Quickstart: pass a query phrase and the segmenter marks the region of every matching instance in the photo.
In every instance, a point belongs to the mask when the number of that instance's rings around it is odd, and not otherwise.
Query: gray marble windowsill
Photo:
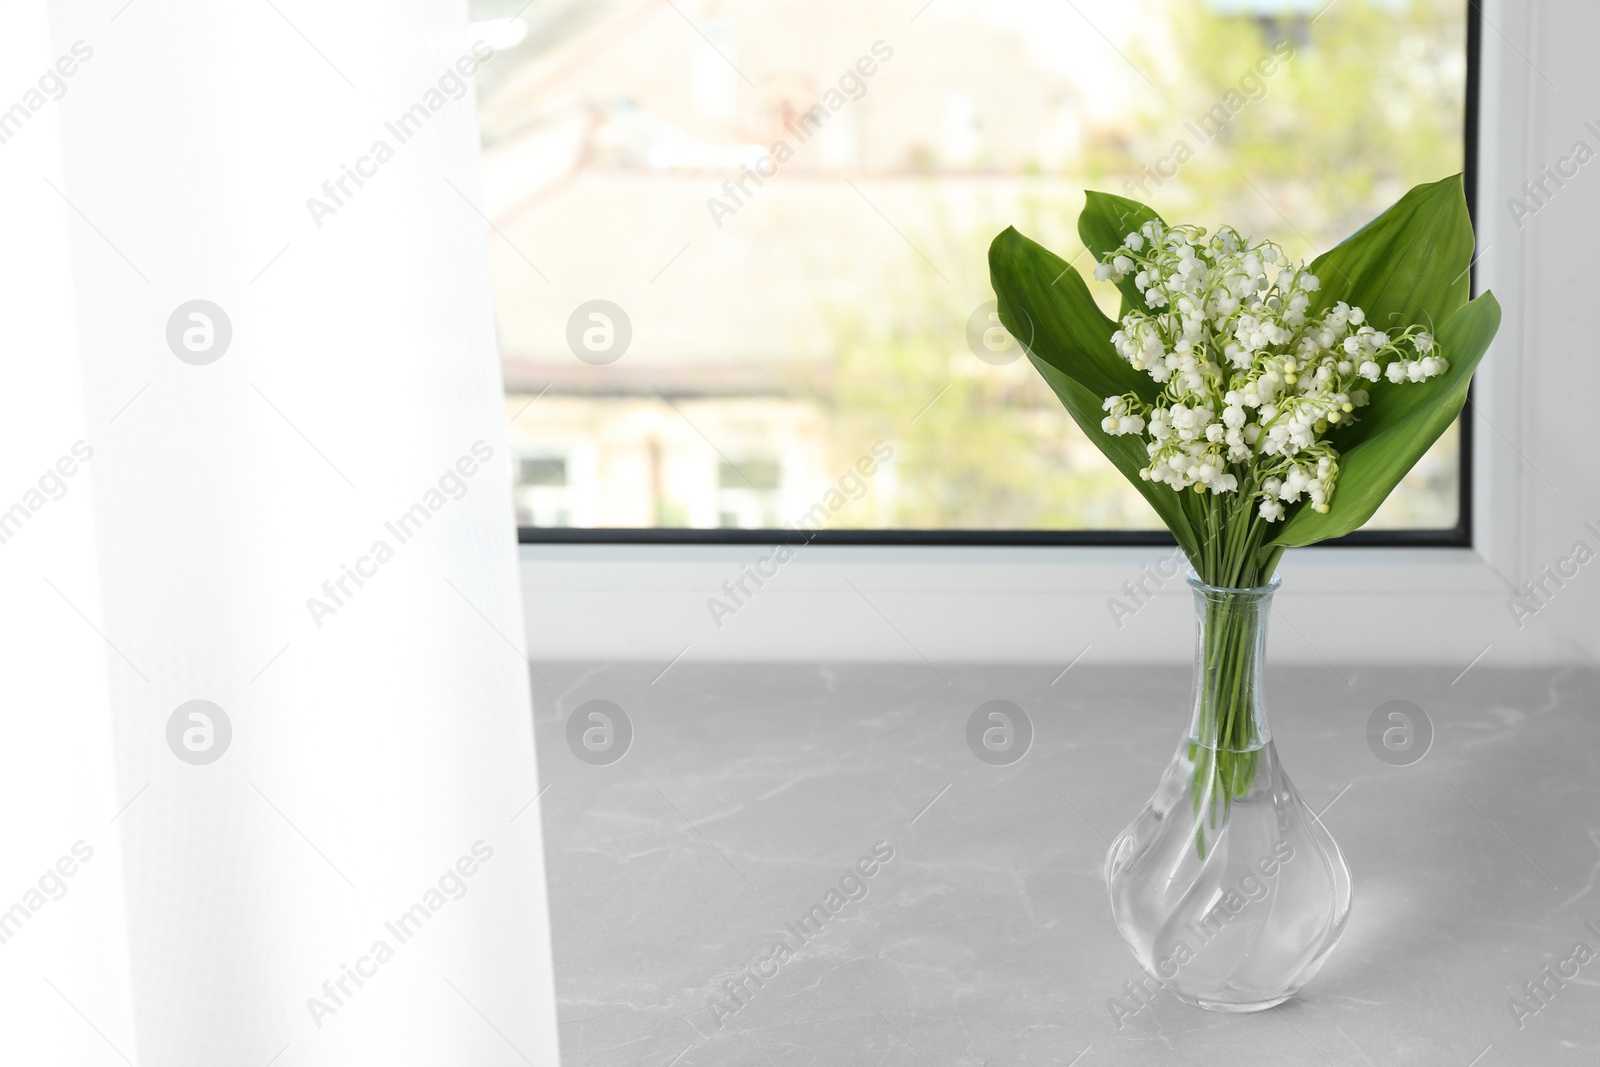
[[[1477,666],[1452,686],[1453,669],[1329,668],[1272,671],[1267,694],[1275,740],[1291,778],[1340,843],[1354,873],[1354,911],[1343,941],[1310,988],[1281,1008],[1248,1017],[1205,1014],[1163,994],[1118,1025],[1108,1005],[1139,972],[1111,922],[1101,871],[1107,843],[1146,801],[1187,723],[1188,669],[1075,667],[1052,684],[1065,663],[1028,666],[762,666],[541,664],[534,694],[563,1063],[577,1065],[841,1065],[1174,1064],[1291,1067],[1600,1065],[1600,956],[1518,1028],[1507,1002],[1584,940],[1600,954],[1600,890],[1600,674],[1585,670],[1503,671]],[[894,849],[852,901],[732,1013],[723,983],[767,956],[794,923],[879,841]],[[1000,697],[1022,705],[1035,725],[1032,749],[1012,767],[985,765],[966,747],[966,719],[979,704]],[[1412,766],[1389,766],[1368,750],[1366,720],[1381,703],[1412,700],[1434,723],[1432,750]],[[586,764],[567,746],[567,717],[588,699],[609,699],[625,710],[635,731],[627,755],[606,767]]]

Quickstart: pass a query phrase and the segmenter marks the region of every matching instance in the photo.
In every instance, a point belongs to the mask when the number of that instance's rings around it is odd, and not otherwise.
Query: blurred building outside
[[[895,457],[830,520],[834,528],[1154,528],[1153,513],[1078,431],[1025,359],[980,349],[988,240],[1012,223],[1090,271],[1074,229],[1085,186],[1147,198],[1169,216],[1250,227],[1309,259],[1417,183],[1459,169],[1463,25],[1454,3],[1350,0],[1325,18],[1293,0],[1132,0],[1064,6],[1039,0],[937,0],[927,7],[825,0],[573,0],[529,5],[474,0],[475,28],[497,51],[477,82],[493,272],[519,524],[542,527],[788,527],[880,440]],[[1374,525],[1451,526],[1458,506],[1455,431],[1420,464]],[[571,339],[594,327],[603,344],[628,337],[620,358],[580,359]],[[601,299],[622,310],[623,322],[574,313]],[[1389,30],[1387,53],[1359,43],[1375,23]]]

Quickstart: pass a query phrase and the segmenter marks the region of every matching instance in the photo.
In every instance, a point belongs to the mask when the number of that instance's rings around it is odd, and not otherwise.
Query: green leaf
[[[1365,411],[1380,409],[1379,428],[1339,456],[1340,472],[1328,513],[1319,513],[1307,506],[1299,507],[1269,544],[1289,547],[1309,545],[1352,532],[1362,526],[1458,415],[1464,406],[1471,377],[1499,327],[1502,312],[1492,293],[1486,293],[1456,312],[1438,332],[1438,342],[1451,366],[1444,374],[1423,383],[1380,383],[1373,389],[1374,401]]]
[[[1142,437],[1135,435],[1112,437],[1100,429],[1103,399],[1132,392],[1151,404],[1161,387],[1117,355],[1109,339],[1117,326],[1099,310],[1081,276],[1068,263],[1010,227],[995,238],[990,249],[991,282],[996,293],[1001,321],[1021,345],[1086,435],[1108,457],[1150,503],[1188,553],[1198,543],[1177,493],[1167,485],[1141,480],[1137,472],[1149,462]]]
[[[1172,533],[1187,556],[1192,559],[1199,559],[1199,537],[1182,507],[1181,494],[1168,485],[1140,479],[1139,471],[1149,462],[1143,435],[1108,436],[1100,427],[1103,398],[1030,350],[1029,359],[1053,390],[1084,433],[1143,496]]]
[[[1118,356],[1109,338],[1118,327],[1098,307],[1079,273],[1063,259],[1009,227],[992,241],[989,256],[991,283],[996,293],[1001,321],[1021,345],[1104,398],[1133,391],[1150,403],[1159,395],[1160,386]]]
[[[1312,317],[1341,300],[1364,309],[1367,321],[1378,330],[1402,329],[1417,323],[1435,332],[1466,303],[1470,294],[1469,268],[1475,243],[1460,174],[1436,182],[1417,186],[1377,218],[1313,262],[1309,268],[1322,284],[1307,313]]]
[[[1139,202],[1113,194],[1087,190],[1085,207],[1080,215],[1078,226],[1080,237],[1099,263],[1108,254],[1122,246],[1128,234],[1136,232],[1147,221],[1161,221],[1160,216],[1151,208]],[[1122,309],[1119,318],[1131,310],[1149,310],[1131,275],[1116,284],[1123,296]]]

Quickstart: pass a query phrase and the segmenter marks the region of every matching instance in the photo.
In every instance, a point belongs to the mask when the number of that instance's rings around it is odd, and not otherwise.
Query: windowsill
[[[1190,597],[1168,549],[1125,547],[945,547],[807,546],[758,586],[748,577],[737,602],[727,587],[774,550],[768,545],[520,545],[530,653],[537,659],[740,661],[1067,662],[1086,648],[1088,661],[1183,661],[1192,655]],[[1462,667],[1490,646],[1484,662],[1542,662],[1567,658],[1558,603],[1519,630],[1506,604],[1510,586],[1472,549],[1310,548],[1287,554],[1272,641],[1275,662],[1423,662]]]
[[[1600,745],[1595,672],[1494,671],[1481,664],[1453,687],[1454,671],[1354,667],[1347,687],[1324,666],[1268,671],[1267,696],[1276,742],[1293,783],[1357,866],[1355,918],[1306,997],[1272,1019],[1230,1019],[1187,1008],[1167,996],[1130,998],[1124,983],[1141,975],[1110,919],[1101,871],[1107,843],[1154,791],[1186,723],[1189,671],[1080,668],[1056,683],[1054,660],[1013,669],[958,669],[941,678],[923,665],[714,669],[547,663],[534,691],[551,912],[564,1039],[606,1063],[733,1062],[744,1049],[792,1045],[799,1033],[819,1062],[855,1063],[862,1048],[897,1048],[880,1010],[935,1061],[1064,1062],[1092,1043],[1083,1065],[1150,1064],[1155,1041],[1188,1063],[1320,1063],[1317,1046],[1366,1062],[1355,1050],[1417,1047],[1426,1063],[1465,1065],[1493,1037],[1498,1061],[1565,1063],[1560,1049],[1593,1033],[1589,993],[1569,989],[1521,1033],[1482,1009],[1501,981],[1520,980],[1595,913],[1595,894],[1571,910],[1595,857],[1574,814],[1593,800],[1583,756]],[[601,769],[573,757],[565,726],[582,702],[614,700],[632,716],[636,751]],[[1014,765],[993,767],[969,753],[963,730],[974,708],[996,697],[1016,702],[1032,719],[1032,744]],[[1432,716],[1433,752],[1406,767],[1379,761],[1365,734],[1374,708],[1409,699]],[[789,926],[877,841],[885,843],[866,890],[803,947]],[[734,1002],[723,985],[781,941],[799,952]],[[1496,836],[1470,805],[1487,808],[1524,856]],[[1425,987],[1432,993],[1421,1013],[1390,1010]],[[604,921],[600,903],[625,900],[626,920]],[[1257,1053],[1239,1058],[1227,1033],[1245,1033]],[[644,980],[656,990],[633,1004],[622,997]],[[1484,974],[1482,959],[1507,960],[1503,978]],[[1530,768],[1556,768],[1529,788]]]

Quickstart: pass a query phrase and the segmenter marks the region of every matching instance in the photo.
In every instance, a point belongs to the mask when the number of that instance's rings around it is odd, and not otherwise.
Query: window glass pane
[[[1091,446],[989,314],[985,250],[995,233],[1013,224],[1090,272],[1074,227],[1086,186],[1146,199],[1171,219],[1236,226],[1308,258],[1344,237],[1412,186],[1462,169],[1467,6],[1456,0],[959,0],[678,0],[672,6],[626,0],[472,0],[479,34],[497,50],[478,81],[497,318],[516,462],[518,521],[542,526],[1001,529],[1140,529],[1159,525],[1146,505]],[[1372,526],[1438,528],[1456,523],[1460,436],[1452,429],[1382,509]]]

